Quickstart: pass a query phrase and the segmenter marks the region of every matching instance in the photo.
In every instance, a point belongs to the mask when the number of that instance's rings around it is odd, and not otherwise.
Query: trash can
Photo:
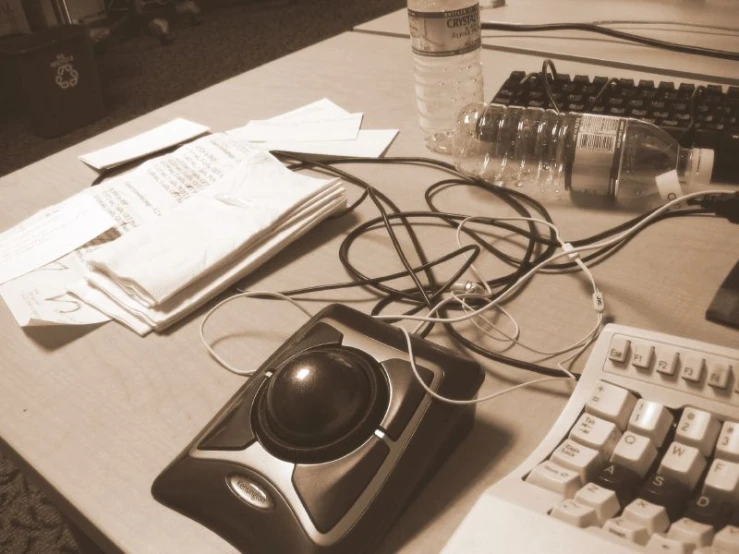
[[[33,132],[42,137],[56,137],[100,118],[104,112],[102,92],[91,40],[84,25],[62,25],[27,35],[18,36],[0,44],[0,57],[10,61],[12,68],[9,72],[14,76],[29,115]]]

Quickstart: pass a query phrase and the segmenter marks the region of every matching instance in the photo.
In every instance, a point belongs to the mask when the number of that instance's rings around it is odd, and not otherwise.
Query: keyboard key
[[[686,518],[681,518],[672,525],[668,531],[667,536],[692,545],[696,548],[710,545],[714,535],[714,530],[710,525],[699,523]]]
[[[627,430],[623,435],[617,445],[611,457],[611,461],[628,468],[637,473],[640,477],[644,477],[648,472],[657,456],[657,450],[653,443],[646,437]]]
[[[661,475],[657,474],[651,476],[644,484],[638,494],[639,497],[650,502],[664,507],[671,521],[675,521],[682,516],[691,493],[691,489],[676,479],[668,475]]]
[[[711,494],[701,494],[688,503],[685,513],[685,517],[692,521],[708,525],[716,529],[722,528],[728,523],[733,511],[731,504]]]
[[[620,506],[625,506],[631,502],[636,496],[641,485],[641,478],[637,473],[630,469],[615,463],[609,463],[593,478],[592,482],[597,485],[615,492]]]
[[[729,421],[724,422],[716,444],[716,457],[736,462],[739,462],[739,424]]]
[[[649,533],[646,527],[638,523],[629,520],[623,517],[619,517],[608,520],[604,525],[603,530],[610,534],[640,545],[646,545],[649,538]]]
[[[658,470],[658,474],[672,477],[686,485],[690,490],[694,489],[706,465],[706,461],[697,448],[679,443],[674,441],[669,447],[663,457]]]
[[[678,354],[675,350],[667,349],[661,347],[657,352],[655,366],[657,371],[662,374],[667,376],[671,376],[675,374],[677,367],[677,362],[679,358]]]
[[[670,520],[664,507],[656,504],[651,503],[645,500],[637,498],[624,509],[622,516],[629,520],[645,526],[650,534],[666,531],[670,524]]]
[[[570,499],[582,485],[579,473],[559,466],[551,461],[547,460],[534,468],[525,479],[528,482],[559,494]]]
[[[582,445],[572,440],[567,439],[553,452],[550,459],[558,465],[579,473],[582,482],[587,482],[593,474],[599,470],[602,466],[602,458],[597,450]]]
[[[589,414],[583,413],[572,428],[569,437],[579,443],[590,448],[596,449],[601,455],[604,462],[610,458],[612,452],[621,436],[621,433],[614,423],[605,420]]]
[[[592,483],[588,483],[575,493],[574,499],[580,503],[589,506],[594,509],[598,521],[600,525],[617,514],[620,509],[620,506],[615,492]]]
[[[729,380],[733,372],[733,366],[727,361],[714,359],[707,362],[708,370],[707,383],[716,389],[721,390],[726,390],[729,385]]]
[[[631,342],[624,337],[614,336],[611,342],[608,358],[612,361],[622,363],[626,361],[628,357],[630,343]]]
[[[651,553],[674,554],[693,554],[694,550],[694,546],[676,539],[670,538],[660,534],[656,534],[651,536],[646,546],[646,552]]]
[[[721,426],[719,422],[715,416],[708,412],[690,407],[684,409],[683,413],[678,423],[676,431],[675,440],[684,444],[696,447],[703,456],[709,456],[713,451]]]
[[[712,545],[714,549],[717,549],[719,554],[739,554],[739,527],[732,525],[728,525],[715,534]]]
[[[701,356],[691,355],[687,355],[683,361],[682,369],[680,375],[686,381],[695,383],[699,383],[702,379],[704,368],[704,358]]]
[[[739,498],[739,464],[725,460],[719,459],[714,459],[709,468],[704,480],[704,491],[710,495],[728,501],[732,501]]]
[[[593,393],[585,406],[585,411],[594,415],[613,422],[622,430],[626,429],[627,423],[633,409],[636,403],[636,397],[627,390],[605,382],[600,380],[595,386]]]
[[[659,403],[643,399],[639,399],[636,404],[628,423],[629,430],[649,438],[656,447],[661,446],[674,421],[674,417],[670,411]]]
[[[591,507],[570,499],[564,499],[552,509],[550,515],[577,527],[583,528],[597,525],[598,523],[595,510]]]
[[[654,347],[648,344],[640,343],[638,344],[634,344],[634,349],[631,364],[638,369],[650,369],[654,352]]]

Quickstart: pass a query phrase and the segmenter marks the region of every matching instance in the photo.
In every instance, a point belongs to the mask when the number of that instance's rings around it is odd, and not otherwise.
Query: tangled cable
[[[577,378],[563,364],[574,360],[596,337],[603,322],[604,300],[589,269],[615,253],[646,227],[668,218],[712,214],[710,210],[690,205],[699,195],[688,195],[592,236],[567,242],[561,236],[546,208],[536,200],[516,190],[495,185],[482,179],[461,174],[451,164],[423,157],[392,157],[376,159],[311,155],[288,152],[272,152],[293,171],[310,170],[337,177],[362,189],[357,199],[335,217],[343,217],[370,199],[380,215],[356,226],[344,237],[337,254],[350,279],[346,281],[277,292],[245,291],[218,304],[202,321],[201,334],[210,315],[225,302],[241,296],[270,296],[295,302],[297,297],[360,286],[379,298],[370,312],[374,317],[393,323],[401,320],[418,322],[413,334],[425,336],[439,323],[456,343],[472,352],[503,364],[525,369],[545,376],[544,380],[555,378]],[[522,290],[536,272],[563,272],[581,270],[590,282],[596,319],[594,326],[584,337],[567,347],[551,352],[542,351],[519,341],[519,328],[512,316],[501,304]],[[428,210],[401,211],[392,200],[367,182],[337,166],[350,164],[410,165],[434,168],[445,174],[443,178],[432,184],[424,191]],[[363,236],[378,230],[385,231],[404,269],[386,275],[372,276],[366,274],[352,262],[350,254]],[[448,212],[438,208],[438,197],[444,192],[462,186],[484,191],[513,210],[518,215],[509,217],[473,216]],[[444,226],[454,231],[458,247],[431,259],[415,229],[426,225]],[[489,337],[509,343],[507,348],[493,350],[465,336],[454,325],[467,320]],[[494,231],[506,231],[525,241],[521,254],[516,256],[500,249],[488,237]],[[484,251],[511,268],[505,274],[486,279],[474,264]],[[513,323],[514,332],[507,333],[498,328],[484,313],[495,308]],[[532,361],[510,357],[502,353],[514,344],[541,356]],[[401,227],[407,234],[412,250],[419,263],[412,264],[397,235]],[[440,279],[435,272],[441,265],[456,261],[458,265],[448,278]],[[244,375],[253,373],[230,366],[219,357],[202,336],[210,352],[228,370]],[[569,352],[569,357],[559,362],[556,368],[541,365],[544,361]],[[399,288],[390,283],[401,278],[410,278],[414,286]],[[536,379],[496,393],[490,397],[542,380]],[[701,196],[725,194],[720,191],[708,191]],[[403,310],[398,313],[386,314],[390,307]],[[410,334],[401,327],[410,342]],[[473,278],[465,281],[465,274]]]

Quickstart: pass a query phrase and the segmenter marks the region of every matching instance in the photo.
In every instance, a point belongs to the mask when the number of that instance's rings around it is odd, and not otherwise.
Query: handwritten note
[[[100,323],[110,321],[109,317],[92,307],[67,293],[67,288],[82,277],[82,266],[76,255],[72,253],[35,271],[19,277],[0,286],[0,294],[19,325],[23,327],[58,325],[83,325]]]
[[[11,280],[56,260],[88,242],[115,225],[113,218],[91,197],[84,195],[77,195],[39,212],[12,228],[0,234],[0,284]]]

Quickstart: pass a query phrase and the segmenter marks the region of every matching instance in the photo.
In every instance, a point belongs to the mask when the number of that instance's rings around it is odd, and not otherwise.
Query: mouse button
[[[390,359],[381,363],[388,375],[391,389],[390,401],[389,406],[380,426],[391,439],[398,440],[400,436],[417,409],[426,391],[418,382],[408,361],[399,359]],[[434,375],[431,370],[416,364],[419,374],[426,385],[430,386]]]
[[[251,423],[251,412],[257,393],[267,378],[263,375],[259,375],[251,378],[231,407],[226,412],[218,423],[197,446],[199,450],[240,450],[245,448],[256,439]]]
[[[292,479],[294,486],[316,529],[322,533],[326,533],[337,524],[357,500],[381,467],[389,452],[387,444],[373,434],[369,439],[358,448],[340,459],[317,464],[297,464]]]
[[[269,361],[269,365],[273,368],[278,366],[291,357],[308,349],[320,346],[334,345],[338,345],[342,344],[343,334],[330,325],[319,321],[309,329],[296,343],[291,346],[283,347],[275,353],[273,359]]]

